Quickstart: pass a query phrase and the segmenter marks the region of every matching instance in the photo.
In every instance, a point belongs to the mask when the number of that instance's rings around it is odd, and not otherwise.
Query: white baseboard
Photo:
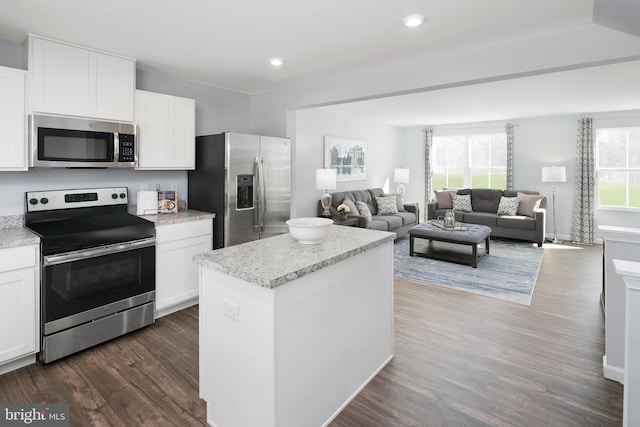
[[[608,379],[624,384],[624,369],[615,366],[607,365],[606,354],[603,358],[603,376]]]
[[[34,363],[36,363],[36,354],[31,355],[27,356],[17,359],[15,359],[0,366],[0,375],[16,370]]]
[[[155,311],[155,319],[171,314],[191,306],[195,305],[199,303],[199,296],[190,299]]]

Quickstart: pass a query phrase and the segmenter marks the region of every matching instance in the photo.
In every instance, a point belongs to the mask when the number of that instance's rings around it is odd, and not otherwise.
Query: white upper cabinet
[[[4,67],[0,67],[0,161],[0,170],[6,171],[27,169],[27,145],[25,137],[26,126],[25,113],[25,71]]]
[[[135,119],[138,125],[137,137],[139,154],[138,163],[138,169],[150,169],[154,170],[171,169],[195,169],[195,100],[144,91],[136,90]]]
[[[30,35],[28,41],[29,101],[28,112],[35,112],[68,115],[122,121],[133,121],[133,113],[135,82],[135,60]]]

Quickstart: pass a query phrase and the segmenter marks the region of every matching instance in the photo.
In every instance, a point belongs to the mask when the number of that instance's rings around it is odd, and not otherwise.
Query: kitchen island
[[[207,403],[207,422],[218,427],[247,426],[318,426],[328,424],[393,357],[393,233],[332,225],[326,239],[317,245],[303,245],[287,234],[207,252],[193,257],[200,267],[200,327],[199,331],[200,371],[200,395]]]

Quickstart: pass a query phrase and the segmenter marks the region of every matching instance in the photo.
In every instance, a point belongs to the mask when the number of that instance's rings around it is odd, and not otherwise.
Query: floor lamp
[[[557,187],[555,184],[558,183],[562,183],[566,182],[566,168],[562,166],[559,167],[553,166],[549,167],[542,167],[542,182],[548,182],[552,183],[552,199],[553,221],[553,238],[552,242],[555,244],[559,243],[556,232],[556,220],[555,199]]]

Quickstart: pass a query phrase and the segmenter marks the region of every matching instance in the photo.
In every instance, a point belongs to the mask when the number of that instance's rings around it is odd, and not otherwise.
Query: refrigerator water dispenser
[[[254,209],[254,176],[245,174],[243,175],[237,175],[236,179],[237,181],[237,202],[236,206],[238,210],[249,209]]]

